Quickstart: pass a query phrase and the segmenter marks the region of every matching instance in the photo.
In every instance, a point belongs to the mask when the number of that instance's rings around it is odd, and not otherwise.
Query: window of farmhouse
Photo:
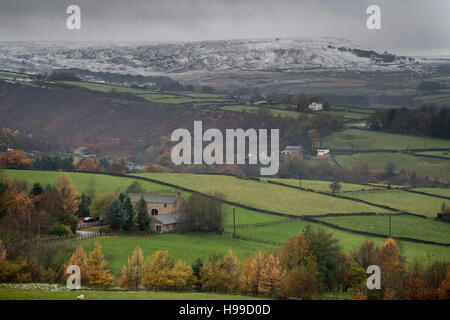
[[[151,209],[151,213],[154,217],[154,215],[158,215],[158,210],[156,208],[152,208],[154,209]]]
[[[156,228],[156,232],[160,233],[162,231],[162,227],[159,225],[157,225]]]
[[[167,204],[165,202],[164,205],[165,209],[167,206]]]

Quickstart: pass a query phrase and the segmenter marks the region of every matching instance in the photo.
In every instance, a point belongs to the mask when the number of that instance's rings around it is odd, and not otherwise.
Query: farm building
[[[314,111],[319,111],[323,109],[323,104],[318,103],[314,102],[312,102],[308,107],[309,110]]]
[[[281,155],[285,157],[287,157],[291,155],[296,154],[302,155],[303,151],[303,147],[301,146],[287,146],[282,152],[281,150]]]
[[[136,206],[138,201],[143,197],[147,204],[147,208],[151,221],[151,226],[152,230],[158,233],[170,232],[175,230],[184,213],[185,205],[185,200],[179,195],[169,195],[139,194],[133,193],[135,194],[128,194],[133,205]]]

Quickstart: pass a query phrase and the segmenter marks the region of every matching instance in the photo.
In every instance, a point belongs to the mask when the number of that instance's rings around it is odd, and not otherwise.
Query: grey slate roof
[[[178,212],[176,213],[163,214],[152,216],[152,218],[165,225],[175,224],[176,223],[180,222],[184,214],[185,213]]]
[[[147,203],[173,203],[177,200],[178,196],[179,195],[161,195],[147,194],[143,194],[142,196]],[[136,202],[140,200],[141,198],[141,194],[134,193],[130,193],[129,195],[131,202]]]
[[[301,146],[288,146],[284,149],[287,150],[300,150],[304,148]]]

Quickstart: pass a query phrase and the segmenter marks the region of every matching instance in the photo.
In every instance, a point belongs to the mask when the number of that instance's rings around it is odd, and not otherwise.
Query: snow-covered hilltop
[[[390,54],[364,49],[347,40],[331,38],[310,38],[306,39],[283,39],[211,41],[176,43],[97,43],[87,42],[83,43],[53,42],[8,42],[0,43],[0,69],[5,70],[38,73],[64,68],[78,68],[93,71],[104,71],[128,74],[150,75],[155,74],[175,74],[208,71],[208,72],[265,71],[285,72],[290,71],[323,71],[327,70],[340,71],[399,71],[404,70],[420,72],[426,71],[429,67],[410,57],[400,57]]]

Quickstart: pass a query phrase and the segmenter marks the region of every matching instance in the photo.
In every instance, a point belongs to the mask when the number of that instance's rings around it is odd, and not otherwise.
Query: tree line
[[[367,121],[369,128],[373,130],[413,135],[427,136],[445,138],[450,138],[450,109],[446,108],[423,107],[419,109],[406,109],[408,108],[395,109],[377,110],[371,115]]]

